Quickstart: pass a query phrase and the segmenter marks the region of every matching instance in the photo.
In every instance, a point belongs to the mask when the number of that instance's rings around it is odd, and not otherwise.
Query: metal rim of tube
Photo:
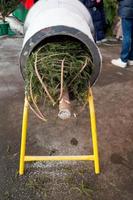
[[[77,39],[87,46],[92,56],[94,65],[95,66],[91,76],[90,82],[90,86],[94,85],[94,84],[98,78],[99,75],[101,71],[101,58],[98,49],[95,44],[87,35],[80,31],[74,28],[63,26],[54,26],[52,27],[44,28],[32,36],[26,43],[23,48],[21,52],[20,59],[20,68],[23,78],[25,77],[24,72],[24,68],[26,65],[27,60],[29,56],[33,50],[39,43],[47,38],[54,36],[58,36],[60,35],[65,36],[69,36]]]

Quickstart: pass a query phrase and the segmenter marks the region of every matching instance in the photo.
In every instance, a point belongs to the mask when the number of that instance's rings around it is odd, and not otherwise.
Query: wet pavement
[[[133,200],[133,66],[126,69],[122,69],[111,65],[110,60],[119,56],[120,46],[119,44],[104,45],[100,46],[103,57],[103,65],[102,72],[96,84],[93,89],[96,109],[99,144],[101,173],[95,176],[92,162],[73,162],[69,161],[59,162],[42,162],[26,163],[25,175],[20,177],[18,174],[19,156],[21,131],[21,127],[24,93],[24,84],[19,67],[19,56],[22,44],[22,38],[1,38],[0,41],[0,200],[40,200],[102,200]],[[48,123],[45,124],[39,121],[31,112],[30,116],[28,132],[27,153],[31,154],[46,155],[74,155],[92,153],[92,148],[90,132],[87,109],[82,112],[78,118],[72,118],[66,122],[59,120],[56,116],[56,110],[49,110]]]

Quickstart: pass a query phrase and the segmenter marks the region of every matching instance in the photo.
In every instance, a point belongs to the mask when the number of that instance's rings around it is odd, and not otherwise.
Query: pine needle
[[[93,65],[92,57],[87,47],[78,41],[72,40],[66,40],[50,42],[42,45],[38,48],[30,55],[25,68],[25,86],[27,95],[31,96],[35,109],[30,105],[31,108],[37,116],[41,119],[45,119],[43,114],[40,110],[38,105],[34,102],[34,96],[38,96],[41,100],[43,97],[47,105],[57,105],[62,97],[64,91],[67,89],[70,94],[80,103],[84,105],[86,101],[86,92],[88,89],[89,84],[91,75],[93,71],[94,66]],[[32,78],[32,87],[31,84],[31,76]]]

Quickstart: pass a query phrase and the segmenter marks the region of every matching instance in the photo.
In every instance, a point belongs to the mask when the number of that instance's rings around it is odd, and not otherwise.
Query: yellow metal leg
[[[95,171],[96,175],[100,173],[99,165],[98,146],[97,138],[96,121],[94,105],[94,101],[93,98],[92,91],[93,90],[89,89],[88,99],[90,115],[91,127],[92,136],[93,150],[93,155],[88,155],[70,156],[31,156],[25,155],[26,149],[26,139],[27,133],[28,119],[28,115],[29,105],[27,99],[28,98],[25,98],[23,116],[22,129],[21,148],[20,157],[20,161],[19,174],[22,175],[24,174],[24,168],[25,162],[38,161],[48,161],[67,160],[82,160],[87,161],[91,160],[94,161]]]
[[[90,115],[91,127],[92,139],[93,147],[94,161],[95,169],[95,173],[98,174],[100,173],[99,160],[98,148],[97,135],[96,120],[95,112],[94,103],[92,92],[92,91],[93,90],[89,89],[88,99],[89,105]]]
[[[26,145],[27,129],[28,123],[28,112],[29,108],[27,98],[25,97],[24,107],[23,114],[22,130],[21,143],[20,159],[19,174],[22,175],[24,174],[24,168],[25,160],[24,162],[25,157]]]

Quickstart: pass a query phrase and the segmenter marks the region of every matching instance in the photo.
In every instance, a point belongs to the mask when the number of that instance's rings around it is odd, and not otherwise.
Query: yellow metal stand
[[[27,156],[25,155],[26,149],[26,139],[27,133],[28,117],[28,113],[29,107],[28,102],[26,96],[25,98],[23,116],[22,129],[21,148],[20,155],[20,159],[19,174],[21,175],[25,174],[24,173],[25,162],[36,161],[50,161],[69,160],[82,160],[86,161],[90,160],[94,161],[95,173],[98,174],[100,173],[99,165],[98,146],[97,138],[96,121],[94,105],[94,102],[92,92],[91,88],[90,90],[89,88],[88,99],[90,113],[91,129],[92,136],[93,150],[93,155],[89,155],[71,156]]]

